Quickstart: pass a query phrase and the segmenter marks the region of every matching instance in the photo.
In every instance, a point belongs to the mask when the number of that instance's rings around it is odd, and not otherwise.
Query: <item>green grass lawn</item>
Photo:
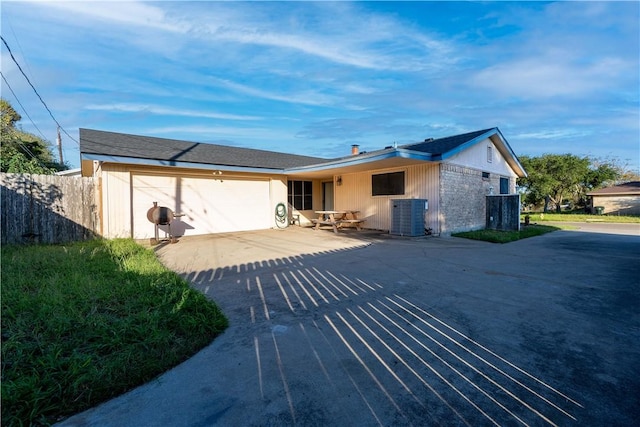
[[[520,231],[481,230],[471,231],[451,234],[455,237],[461,237],[470,239],[486,241],[494,243],[506,243],[540,235],[562,229],[561,227],[542,225],[531,225],[527,226],[522,226]]]
[[[580,213],[537,213],[527,213],[530,217],[530,222],[541,222],[545,221],[556,222],[587,222],[591,221],[621,223],[640,223],[640,216],[628,216],[606,215],[595,215]],[[521,221],[524,222],[524,217],[526,213],[521,214]]]
[[[2,341],[2,425],[47,425],[88,408],[146,382],[189,357],[208,344],[227,327],[227,320],[215,304],[193,289],[181,277],[161,266],[152,249],[145,249],[129,239],[87,241],[65,245],[3,246],[1,251]]]

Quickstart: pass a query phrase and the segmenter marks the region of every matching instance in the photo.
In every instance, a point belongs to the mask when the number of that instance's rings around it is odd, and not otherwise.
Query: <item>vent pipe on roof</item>
[[[434,138],[427,138],[423,141],[426,142],[430,142],[434,140]]]
[[[353,144],[351,148],[352,148],[351,153],[353,155],[358,155],[359,153],[359,145],[357,144]]]

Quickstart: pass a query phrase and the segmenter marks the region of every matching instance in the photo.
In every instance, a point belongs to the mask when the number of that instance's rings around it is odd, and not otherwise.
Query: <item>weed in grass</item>
[[[206,345],[227,326],[227,321],[216,305],[158,262],[152,250],[143,248],[127,238],[107,241],[100,240],[67,245],[3,246],[2,253],[2,425],[46,425],[83,410],[143,383],[181,362]]]

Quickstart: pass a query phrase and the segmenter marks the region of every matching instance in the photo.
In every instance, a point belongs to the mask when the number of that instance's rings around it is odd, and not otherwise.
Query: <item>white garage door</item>
[[[176,213],[185,214],[171,222],[171,233],[177,236],[266,229],[271,227],[269,184],[269,180],[246,180],[222,178],[218,179],[191,177],[145,175],[137,174],[132,176],[132,217],[134,238],[149,238],[154,236],[154,225],[147,220],[147,212],[157,201],[159,206],[169,207]],[[161,229],[166,231],[166,227],[162,226]]]

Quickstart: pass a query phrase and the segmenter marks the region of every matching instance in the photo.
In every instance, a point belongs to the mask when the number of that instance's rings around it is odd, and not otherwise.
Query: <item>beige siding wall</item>
[[[109,164],[103,164],[100,169],[102,179],[103,223],[103,236],[108,238],[125,237],[131,237],[131,225],[132,221],[131,210],[131,192],[130,173],[127,167],[123,165]]]
[[[103,222],[102,232],[103,236],[108,238],[125,237],[132,237],[133,218],[132,213],[132,174],[148,174],[152,175],[185,176],[208,178],[212,176],[210,170],[201,170],[154,167],[146,167],[138,165],[126,165],[105,163],[94,169],[96,176],[101,177],[102,189],[102,216]],[[280,176],[272,176],[260,174],[251,175],[243,174],[225,173],[225,176],[229,177],[229,181],[245,179],[269,180],[269,196],[271,207],[268,220],[272,227],[276,227],[275,218],[275,208],[278,203],[287,201],[287,179]],[[264,223],[264,217],[258,221]],[[252,209],[249,205],[246,209]]]
[[[600,206],[604,207],[604,214],[615,215],[640,215],[640,196],[636,195],[631,195],[625,196],[619,195],[621,196],[592,196],[592,207]],[[595,213],[595,208],[593,208],[593,212]]]
[[[439,233],[438,215],[439,209],[439,172],[437,164],[424,164],[408,167],[387,169],[342,175],[342,185],[334,187],[335,199],[335,210],[351,209],[360,211],[359,217],[366,219],[363,227],[371,229],[389,230],[391,223],[391,204],[390,200],[407,198],[428,199],[429,207],[425,220],[425,227],[433,229],[433,233]],[[392,196],[372,196],[371,178],[372,174],[405,171],[405,194]]]

